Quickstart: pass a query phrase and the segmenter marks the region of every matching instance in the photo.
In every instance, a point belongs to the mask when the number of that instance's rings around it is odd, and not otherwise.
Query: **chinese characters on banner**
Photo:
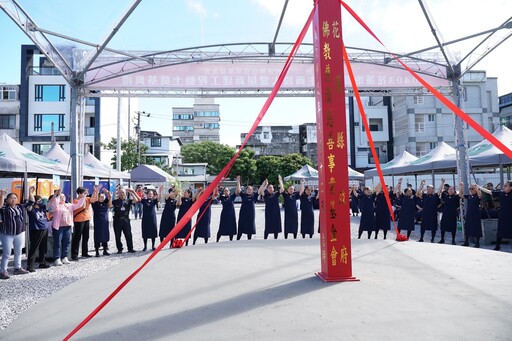
[[[341,8],[338,0],[324,0],[318,2],[313,24],[314,34],[314,60],[316,108],[319,173],[321,250],[321,272],[316,274],[324,281],[345,281],[356,280],[352,275],[349,204],[348,195],[348,157],[346,147],[346,122],[344,76],[341,42]]]

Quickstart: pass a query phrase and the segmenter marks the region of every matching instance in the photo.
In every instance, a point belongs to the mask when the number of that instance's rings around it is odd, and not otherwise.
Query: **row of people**
[[[417,192],[408,186],[402,191],[402,179],[400,179],[395,189],[389,193],[396,209],[394,214],[398,221],[397,225],[399,232],[406,231],[409,238],[415,227],[415,218],[421,215],[420,232],[419,242],[423,242],[426,230],[431,232],[431,242],[434,242],[436,233],[439,225],[441,232],[441,238],[438,243],[445,243],[445,233],[451,233],[453,246],[455,243],[455,239],[460,206],[462,198],[467,198],[466,214],[464,218],[464,241],[463,246],[469,246],[470,238],[475,240],[475,247],[479,247],[482,236],[481,217],[480,209],[482,198],[482,191],[498,199],[500,203],[500,207],[498,215],[498,225],[497,238],[495,250],[499,250],[503,238],[512,238],[512,204],[511,181],[506,182],[502,191],[492,191],[474,184],[469,187],[470,192],[465,195],[463,182],[459,184],[458,194],[453,186],[446,186],[444,178],[442,179],[437,193],[432,185],[428,185],[424,193],[425,181],[422,181]],[[354,202],[358,203],[357,207],[362,213],[360,223],[358,238],[366,231],[369,239],[374,231],[376,239],[379,231],[384,230],[384,240],[387,232],[390,228],[390,215],[387,203],[381,185],[377,184],[373,193],[367,186],[361,193],[355,186],[351,188],[351,206],[355,207]],[[438,212],[442,213],[439,221]]]

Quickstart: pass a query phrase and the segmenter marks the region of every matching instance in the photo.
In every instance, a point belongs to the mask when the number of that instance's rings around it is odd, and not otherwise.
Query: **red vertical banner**
[[[346,111],[341,29],[341,6],[338,0],[323,0],[317,2],[313,25],[315,82],[319,178],[320,204],[321,261],[321,271],[316,274],[323,280],[328,282],[357,280],[352,275],[352,261],[350,227],[349,202],[348,162],[346,124]]]

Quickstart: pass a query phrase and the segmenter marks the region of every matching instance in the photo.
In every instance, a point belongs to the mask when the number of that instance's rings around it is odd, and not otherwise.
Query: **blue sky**
[[[219,43],[272,41],[284,0],[144,0],[138,7],[111,42],[108,47],[124,50],[165,50]],[[131,3],[127,0],[89,1],[44,0],[34,1],[18,1],[41,28],[96,43],[100,43]],[[366,1],[346,0],[350,4],[393,52],[408,52],[436,44],[416,0],[374,0]],[[512,0],[489,0],[484,2],[475,0],[424,0],[445,42],[498,26],[512,13]],[[258,113],[265,99],[236,98],[232,99],[216,99],[221,106],[221,142],[233,145],[239,142],[240,133],[247,131]],[[0,11],[0,30],[2,34],[0,61],[0,83],[19,83],[20,45],[32,43],[4,13]],[[312,98],[297,98],[289,99],[277,98],[264,120],[264,124],[298,124],[314,121],[314,102]],[[153,117],[142,120],[142,129],[159,131],[163,134],[172,134],[170,116],[172,106],[192,106],[193,99],[139,99],[139,109],[153,113]],[[512,51],[512,39],[511,38],[474,68],[480,70],[486,70],[488,76],[498,77],[499,95],[512,92],[512,70],[507,52]],[[290,0],[287,12],[278,41],[294,41],[312,7],[312,0]],[[382,49],[344,12],[343,17],[344,38],[348,46]],[[450,56],[464,55],[478,41],[474,39],[449,47]],[[65,42],[53,36],[52,41],[59,45]]]

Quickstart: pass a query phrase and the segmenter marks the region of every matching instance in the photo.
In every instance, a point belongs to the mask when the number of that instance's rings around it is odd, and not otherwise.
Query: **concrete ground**
[[[317,339],[352,340],[387,339],[396,340],[512,340],[511,319],[512,307],[512,254],[486,250],[428,243],[406,242],[398,243],[392,240],[353,240],[353,274],[361,281],[340,283],[324,283],[313,274],[320,269],[319,238],[290,240],[260,240],[202,244],[177,250],[165,249],[96,316],[76,335],[75,339],[108,340],[261,340]],[[30,309],[10,325],[1,336],[6,340],[55,340],[64,338],[144,260],[140,256],[69,285]]]

